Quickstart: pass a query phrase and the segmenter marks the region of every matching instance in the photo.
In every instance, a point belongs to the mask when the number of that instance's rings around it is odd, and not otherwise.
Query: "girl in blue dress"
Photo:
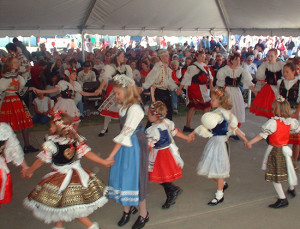
[[[148,159],[149,151],[147,145],[147,140],[140,123],[144,116],[144,111],[140,104],[142,103],[136,86],[134,80],[124,75],[116,75],[113,80],[113,91],[117,100],[122,106],[119,112],[121,131],[119,135],[114,138],[115,145],[107,159],[116,161],[110,170],[109,181],[109,198],[113,198],[117,203],[121,203],[124,209],[123,215],[117,225],[122,226],[128,223],[131,214],[135,214],[137,210],[135,206],[139,206],[140,214],[132,228],[135,229],[143,228],[149,219],[149,215],[146,209],[146,197],[148,190]]]

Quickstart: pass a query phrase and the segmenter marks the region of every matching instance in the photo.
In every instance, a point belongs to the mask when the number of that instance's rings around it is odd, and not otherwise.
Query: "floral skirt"
[[[92,213],[98,208],[103,206],[108,200],[106,196],[107,189],[104,183],[100,180],[91,172],[85,169],[89,176],[88,188],[82,186],[78,173],[74,170],[70,183],[60,194],[58,191],[66,175],[60,173],[56,173],[42,180],[28,196],[24,201],[24,206],[33,211],[34,216],[42,220],[46,223],[50,223],[60,221],[71,221],[76,218],[86,217]]]

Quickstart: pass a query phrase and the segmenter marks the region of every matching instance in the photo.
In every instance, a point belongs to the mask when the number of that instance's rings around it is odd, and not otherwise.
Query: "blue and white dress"
[[[122,144],[122,146],[113,159],[116,161],[110,170],[109,181],[109,198],[113,198],[118,204],[119,202],[124,206],[136,206],[145,199],[148,192],[148,161],[149,151],[145,134],[143,129],[140,124],[140,123],[144,116],[144,112],[142,108],[139,104],[135,104],[127,108],[121,108],[119,113],[121,128],[121,133],[114,138],[114,142]]]
[[[228,110],[222,108],[218,108],[212,112],[219,113],[222,117],[220,122],[211,130],[212,136],[207,143],[202,154],[200,161],[198,165],[197,172],[198,175],[206,176],[209,178],[226,178],[230,176],[230,173],[229,148],[227,140],[230,135],[235,134],[231,128],[235,129],[238,125],[237,118]],[[198,135],[203,136],[199,130],[200,126],[195,129],[195,131]],[[231,127],[229,130],[229,126]]]

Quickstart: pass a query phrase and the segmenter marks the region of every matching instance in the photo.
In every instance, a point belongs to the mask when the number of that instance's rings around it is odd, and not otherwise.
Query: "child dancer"
[[[261,64],[256,74],[256,78],[258,81],[254,90],[259,91],[257,95],[252,103],[250,108],[250,112],[258,116],[263,116],[269,118],[273,117],[272,104],[278,95],[279,95],[277,87],[277,81],[281,79],[282,75],[282,69],[284,64],[281,60],[277,60],[278,55],[276,49],[270,49],[268,52],[268,61]],[[260,84],[264,84],[264,85],[259,92]]]
[[[148,190],[148,162],[149,150],[147,146],[147,139],[140,123],[144,116],[144,112],[141,106],[141,100],[136,86],[134,80],[124,75],[116,75],[113,79],[113,91],[118,102],[122,104],[122,107],[119,112],[121,131],[119,135],[114,138],[115,145],[111,153],[108,158],[108,160],[116,160],[110,170],[109,181],[109,198],[113,198],[118,204],[119,202],[124,206],[123,215],[118,223],[119,227],[125,225],[130,220],[130,215],[137,212],[135,206],[139,205],[140,211],[140,215],[132,227],[132,229],[141,229],[149,220],[149,215],[146,209],[146,197]]]
[[[246,142],[246,147],[250,149],[253,144],[263,139],[268,139],[268,143],[269,145],[265,153],[262,169],[265,170],[265,180],[268,181],[273,182],[274,187],[279,197],[277,201],[273,204],[269,205],[270,208],[279,208],[288,206],[288,201],[284,193],[281,183],[288,181],[289,183],[289,187],[288,192],[291,196],[295,196],[294,186],[297,185],[297,178],[292,160],[291,158],[292,154],[292,150],[288,146],[289,139],[289,135],[291,130],[298,132],[300,131],[299,123],[298,120],[290,118],[291,114],[290,108],[290,104],[281,96],[279,96],[272,105],[274,112],[275,116],[267,121],[262,127],[262,132],[255,137],[247,143]]]
[[[232,105],[230,103],[228,94],[225,90],[217,89],[213,91],[212,90],[211,101],[212,108],[217,108],[216,110],[204,114],[201,119],[203,125],[201,125],[195,129],[195,131],[191,133],[192,137],[196,132],[199,136],[206,137],[210,137],[209,141],[208,141],[202,154],[202,157],[198,165],[197,171],[198,175],[207,176],[207,177],[215,180],[217,184],[217,190],[215,198],[208,203],[209,206],[214,206],[224,201],[224,190],[228,189],[228,184],[223,180],[228,177],[229,177],[230,167],[228,147],[228,136],[237,133],[246,143],[247,139],[238,128],[238,122],[236,117],[231,112]]]
[[[45,176],[44,178],[28,196],[24,201],[24,206],[33,211],[33,215],[47,223],[55,222],[55,229],[63,228],[63,222],[71,221],[76,218],[80,222],[87,228],[92,229],[99,229],[98,223],[94,223],[87,217],[98,208],[103,206],[107,201],[106,195],[107,189],[102,181],[97,178],[95,174],[86,169],[81,168],[80,159],[84,156],[88,159],[102,165],[109,166],[114,162],[105,160],[96,155],[82,140],[83,140],[72,127],[72,123],[73,119],[67,114],[60,111],[55,113],[53,120],[50,125],[50,133],[55,133],[55,135],[50,135],[47,140],[43,145],[43,151],[37,155],[38,158],[26,172],[26,176],[30,178],[37,169],[45,163],[52,163],[53,171]]]
[[[21,172],[22,176],[25,174],[25,170],[27,169],[27,165],[24,159],[24,154],[19,142],[15,134],[12,129],[8,124],[1,122],[0,125],[0,208],[2,204],[11,202],[12,198],[12,182],[10,172],[7,166],[7,163],[12,162],[17,166],[21,166],[22,168]]]
[[[280,95],[282,95],[290,104],[292,109],[296,109],[292,115],[293,118],[299,119],[300,103],[299,105],[300,97],[300,92],[299,94],[300,84],[299,78],[300,77],[296,76],[297,72],[296,66],[292,63],[288,63],[284,65],[283,70],[284,79],[278,81],[278,86]],[[300,133],[291,133],[290,136],[289,144],[293,144],[293,157],[295,161],[298,161],[300,146]]]
[[[81,86],[76,80],[77,77],[76,70],[70,68],[67,70],[65,70],[65,78],[64,80],[60,80],[55,88],[44,90],[33,88],[31,89],[36,93],[51,93],[60,92],[62,96],[58,98],[57,101],[51,111],[50,114],[54,115],[54,112],[61,110],[63,111],[69,115],[73,118],[73,125],[76,130],[78,126],[80,121],[80,113],[76,105],[74,100],[76,100],[75,96],[77,95],[78,97],[78,91],[81,95],[86,96],[92,96],[96,95],[96,93],[92,93],[86,92],[83,91]]]
[[[177,130],[174,123],[170,120],[165,118],[167,112],[167,108],[165,104],[161,101],[157,101],[151,105],[148,111],[148,118],[152,125],[146,130],[146,134],[151,151],[149,155],[149,180],[153,182],[160,183],[164,188],[167,198],[165,202],[162,206],[163,209],[168,209],[171,205],[175,204],[176,198],[183,191],[171,182],[182,177],[182,172],[183,162],[178,151],[178,147],[176,146],[172,136],[176,136],[190,142],[190,138]]]

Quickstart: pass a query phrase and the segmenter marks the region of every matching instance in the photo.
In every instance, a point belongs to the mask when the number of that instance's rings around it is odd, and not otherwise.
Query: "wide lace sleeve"
[[[23,150],[18,139],[13,131],[9,125],[9,128],[11,133],[6,143],[6,146],[4,152],[7,163],[12,162],[17,166],[19,166],[24,160],[24,155]]]
[[[68,82],[64,80],[60,80],[57,84],[57,85],[55,86],[59,88],[59,92],[66,90],[68,87]]]
[[[188,67],[186,72],[185,72],[183,80],[181,81],[181,85],[188,86],[192,85],[191,84],[192,77],[196,74],[196,67],[192,65],[193,66],[190,66]]]
[[[257,71],[256,75],[256,79],[259,80],[265,80],[266,76],[265,77],[265,72],[267,67],[267,63],[265,62],[261,64]]]
[[[245,89],[246,88],[250,88],[248,87],[253,86],[252,79],[252,77],[249,71],[245,69],[242,69],[242,77],[241,81]]]
[[[178,129],[176,128],[175,127],[175,123],[172,121],[168,119],[164,119],[163,121],[166,125],[167,126],[169,131],[172,136],[174,136],[178,133]]]
[[[86,143],[82,142],[78,142],[77,145],[76,150],[78,157],[78,158],[82,158],[85,154],[91,151],[91,149]]]
[[[11,79],[1,78],[0,81],[0,92],[2,92],[6,90],[9,86],[11,81]]]
[[[152,126],[146,129],[146,136],[148,140],[148,143],[149,147],[154,147],[154,144],[159,141],[160,137],[160,133],[157,127],[155,125],[153,126]]]
[[[135,104],[128,108],[128,110],[126,120],[124,125],[119,135],[114,138],[113,141],[117,143],[119,143],[125,146],[131,147],[132,145],[131,137],[134,132],[143,118],[144,116],[144,112],[140,106],[141,105]]]
[[[258,134],[265,139],[270,135],[274,133],[276,131],[277,127],[277,123],[274,119],[270,119],[264,124],[263,125],[261,129],[261,133]]]
[[[104,69],[103,70],[103,74],[102,72],[101,77],[105,82],[107,84],[109,80],[111,80],[113,75],[115,74],[115,69],[110,65],[105,65]]]
[[[133,73],[131,67],[129,65],[125,65],[126,71],[126,76],[131,77],[129,78],[133,79]]]
[[[290,123],[290,131],[293,133],[299,133],[300,131],[300,125],[298,120],[293,118],[287,118],[286,121],[289,125]]]
[[[43,143],[42,148],[43,150],[36,156],[40,159],[45,163],[51,163],[52,161],[52,155],[54,154],[58,151],[57,147],[53,141],[49,140]]]
[[[217,86],[222,88],[225,87],[225,81],[226,73],[225,75],[226,71],[226,66],[222,68],[217,72],[217,74],[216,78],[217,78],[216,84]]]

